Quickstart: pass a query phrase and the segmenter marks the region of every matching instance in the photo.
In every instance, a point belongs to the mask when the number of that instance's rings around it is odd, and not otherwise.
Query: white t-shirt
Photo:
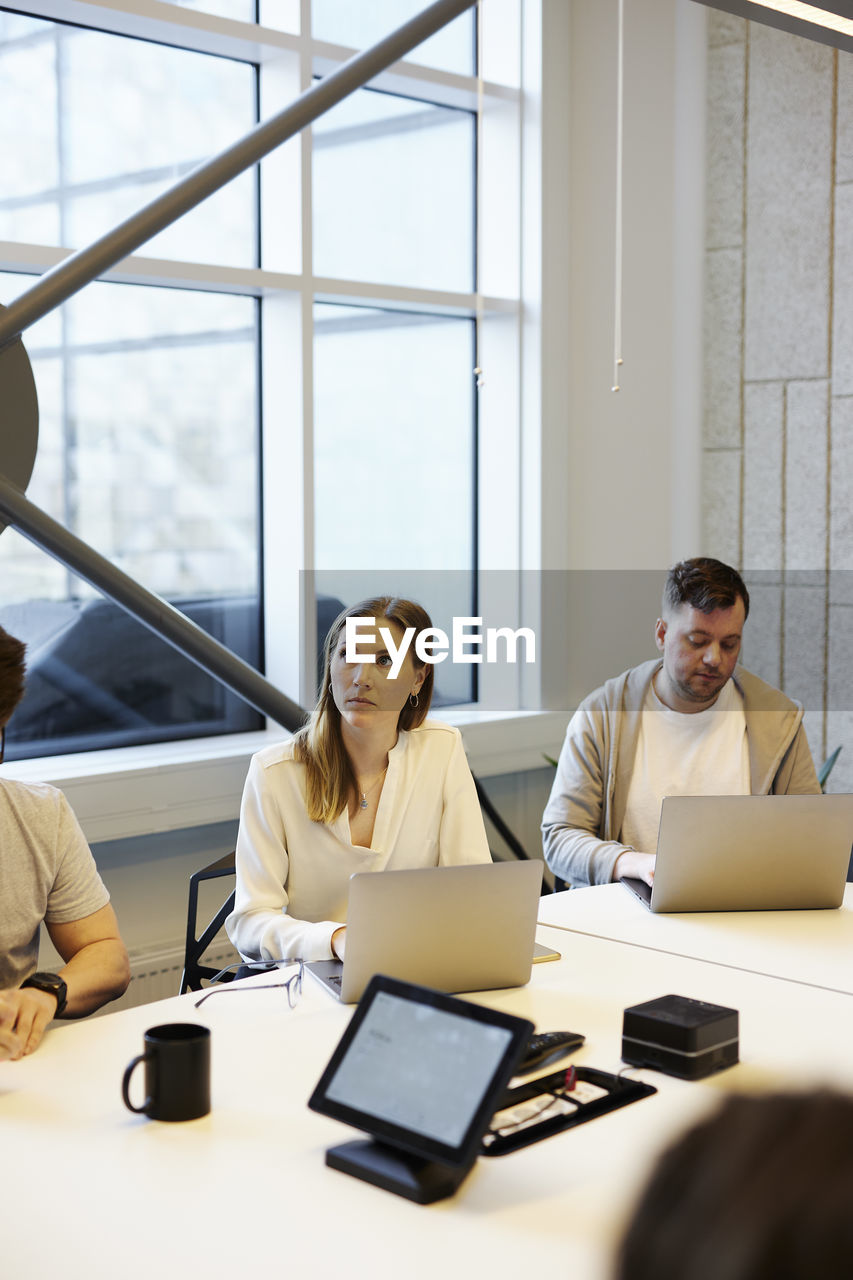
[[[684,713],[669,709],[660,701],[651,683],[644,703],[621,835],[622,842],[644,853],[656,853],[662,799],[668,795],[705,795],[750,794],[750,772],[746,726],[742,696],[733,681],[729,679],[712,706],[702,712]]]

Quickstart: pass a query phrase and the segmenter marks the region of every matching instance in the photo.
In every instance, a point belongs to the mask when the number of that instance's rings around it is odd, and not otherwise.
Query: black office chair
[[[472,775],[480,804],[484,817],[488,819],[515,858],[519,860],[530,860],[529,856],[523,846],[498,812],[480,780],[476,775]],[[543,895],[552,892],[544,878],[541,891]],[[564,884],[560,882],[564,889]]]
[[[529,860],[526,851],[501,817],[477,776],[472,774],[479,802],[484,814],[491,822],[495,829],[507,845],[515,858],[519,860]]]
[[[202,882],[235,874],[235,855],[232,851],[190,876],[184,965],[179,993],[202,990],[203,979],[212,979],[220,970],[201,964],[203,955],[223,926],[226,918],[234,908],[235,893],[233,889],[203,930],[198,933],[198,901],[199,887]],[[234,975],[223,975],[223,981],[231,979]]]

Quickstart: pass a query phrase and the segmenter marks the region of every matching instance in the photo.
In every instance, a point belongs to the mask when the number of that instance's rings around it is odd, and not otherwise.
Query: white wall
[[[673,560],[699,551],[699,484],[702,232],[704,117],[704,7],[687,0],[635,0],[625,5],[623,357],[619,393],[613,393],[616,131],[617,4],[591,0],[573,0],[569,67],[571,120],[569,233],[571,338],[567,374],[569,470],[565,485],[570,514],[564,563],[577,568],[666,569]]]
[[[744,566],[754,602],[745,644],[745,663],[806,705],[805,725],[814,756],[819,762],[839,744],[844,747],[828,788],[839,792],[853,789],[853,611],[850,570],[853,565],[853,372],[849,336],[853,327],[851,248],[853,244],[853,54],[726,14],[709,14],[707,266],[704,454],[705,536],[710,552]]]
[[[544,446],[541,478],[543,563],[563,572],[549,575],[548,594],[564,605],[562,616],[554,603],[545,630],[547,646],[564,636],[563,686],[553,701],[571,706],[602,679],[654,653],[652,635],[664,573],[676,559],[701,553],[701,402],[704,221],[706,8],[689,0],[634,0],[625,5],[622,344],[621,390],[614,394],[615,256],[618,0],[574,0],[546,7],[544,101],[543,186],[544,190],[542,400]],[[555,690],[554,673],[548,669],[549,690]]]

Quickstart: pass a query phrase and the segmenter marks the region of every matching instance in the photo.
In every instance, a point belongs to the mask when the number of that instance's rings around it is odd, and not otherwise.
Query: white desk
[[[618,1070],[623,1007],[673,991],[741,1010],[741,1064],[706,1081],[690,1084],[650,1072],[639,1073],[659,1087],[659,1094],[509,1156],[481,1160],[454,1199],[424,1209],[324,1167],[324,1149],[355,1132],[308,1111],[306,1102],[350,1015],[306,976],[302,1003],[292,1012],[280,990],[223,994],[194,1011],[192,995],[51,1030],[36,1055],[20,1063],[0,1063],[0,1135],[3,1157],[2,1274],[18,1280],[174,1279],[190,1272],[203,1280],[266,1274],[325,1280],[345,1274],[379,1280],[455,1280],[479,1270],[498,1280],[526,1273],[606,1280],[612,1246],[632,1198],[660,1145],[729,1089],[755,1090],[822,1080],[853,1088],[853,999],[844,995],[583,935],[543,928],[539,936],[564,952],[562,961],[535,966],[530,987],[476,998],[532,1018],[540,1029],[573,1028],[588,1036],[577,1062]],[[119,1097],[123,1067],[140,1050],[143,1029],[169,1020],[202,1021],[212,1028],[213,1112],[202,1120],[172,1126],[127,1113]]]
[[[540,901],[539,922],[575,933],[609,939],[628,947],[651,949],[677,956],[688,956],[717,964],[853,994],[853,883],[847,886],[842,908],[834,910],[653,914],[623,886],[615,883],[548,895]]]

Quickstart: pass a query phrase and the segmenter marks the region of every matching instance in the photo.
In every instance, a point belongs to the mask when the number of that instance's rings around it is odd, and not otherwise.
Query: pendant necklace
[[[362,810],[368,809],[368,797],[379,783],[384,777],[388,767],[387,764],[384,770],[379,774],[367,791],[361,790],[359,787],[361,798],[359,806]]]

